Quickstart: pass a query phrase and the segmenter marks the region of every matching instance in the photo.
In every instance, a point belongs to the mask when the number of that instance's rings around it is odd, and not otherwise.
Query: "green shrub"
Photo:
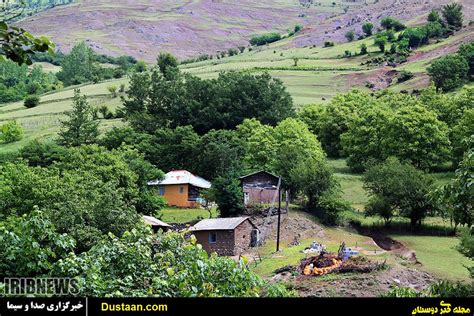
[[[281,39],[282,38],[280,34],[276,32],[271,32],[273,33],[269,33],[252,37],[250,41],[250,44],[256,46],[260,46],[275,42]]]
[[[13,120],[6,123],[2,125],[0,125],[0,141],[2,141],[6,143],[10,143],[18,141],[22,139],[23,137],[24,132],[22,127],[21,126],[17,121]]]
[[[36,95],[29,95],[25,98],[24,102],[24,106],[28,108],[32,108],[38,106],[40,102],[40,97]]]
[[[404,82],[413,78],[414,74],[411,72],[406,70],[402,70],[399,75],[397,79],[397,80],[399,83]]]
[[[335,45],[334,42],[330,41],[325,41],[324,43],[324,47],[333,47]]]

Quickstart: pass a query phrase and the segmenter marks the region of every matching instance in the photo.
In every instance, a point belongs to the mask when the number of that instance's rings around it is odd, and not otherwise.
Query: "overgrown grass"
[[[193,209],[184,209],[178,208],[168,207],[163,209],[159,212],[161,220],[167,223],[187,223],[195,221],[201,219],[210,218],[210,213],[206,210],[201,208]],[[212,218],[219,216],[219,211],[214,207],[211,211]]]
[[[452,237],[415,236],[395,235],[391,235],[392,238],[404,242],[408,248],[415,250],[417,258],[422,264],[422,268],[440,278],[444,278],[452,280],[469,280],[469,274],[465,266],[472,266],[474,262],[461,254],[456,249],[459,243],[459,239]]]

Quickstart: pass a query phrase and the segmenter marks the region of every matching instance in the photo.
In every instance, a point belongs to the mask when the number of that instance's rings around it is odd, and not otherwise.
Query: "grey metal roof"
[[[249,218],[247,217],[235,217],[233,218],[220,218],[206,219],[202,220],[189,229],[195,231],[218,230],[232,230]]]
[[[163,222],[156,218],[155,217],[143,215],[143,218],[146,223],[152,226],[169,227],[171,227],[172,226],[168,224],[164,222]]]

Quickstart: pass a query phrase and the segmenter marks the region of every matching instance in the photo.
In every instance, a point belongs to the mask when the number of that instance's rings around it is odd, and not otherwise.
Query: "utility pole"
[[[281,176],[279,180],[278,193],[278,215],[277,234],[277,242],[276,249],[277,253],[279,251],[280,237],[280,230],[281,212]]]

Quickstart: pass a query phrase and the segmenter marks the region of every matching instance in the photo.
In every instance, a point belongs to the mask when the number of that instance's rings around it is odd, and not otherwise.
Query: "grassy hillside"
[[[318,102],[328,99],[339,93],[347,91],[352,88],[368,89],[367,85],[373,85],[376,89],[389,88],[395,91],[408,90],[429,86],[429,79],[426,73],[426,69],[432,60],[445,54],[455,52],[459,46],[474,39],[474,26],[470,26],[451,37],[437,41],[419,48],[412,53],[407,62],[395,68],[383,65],[370,67],[364,64],[369,60],[381,56],[379,49],[373,45],[373,37],[347,43],[337,44],[332,47],[324,47],[320,45],[313,45],[299,48],[290,46],[294,39],[288,38],[266,46],[257,48],[235,56],[183,65],[182,69],[203,78],[209,78],[216,77],[220,71],[235,70],[243,70],[258,73],[266,70],[273,76],[282,80],[294,99],[296,105],[300,105]],[[399,84],[396,79],[397,74],[403,70],[411,71],[415,76],[410,80]],[[367,45],[369,54],[359,56],[361,44]],[[353,57],[344,57],[346,51],[350,51]],[[295,58],[298,59],[295,67]]]
[[[207,0],[176,0],[134,1],[119,0],[117,1],[76,1],[71,5],[55,8],[24,20],[20,24],[35,34],[45,34],[51,37],[63,51],[70,49],[75,42],[85,40],[101,53],[130,55],[150,61],[154,60],[160,51],[169,51],[181,57],[190,57],[205,53],[213,53],[233,47],[246,46],[252,34],[268,31],[277,31],[284,33],[298,23],[303,25],[316,24],[331,16],[344,13],[346,7],[351,8],[361,7],[361,3],[348,4],[341,0],[321,0],[315,5],[307,7],[303,5],[306,1],[292,0],[265,0],[257,1],[247,0],[238,2],[226,0],[217,1]]]
[[[412,54],[407,62],[396,68],[384,66],[370,67],[361,64],[370,59],[381,55],[377,47],[373,46],[373,37],[325,48],[321,46],[310,46],[299,48],[287,48],[293,39],[287,38],[267,46],[259,47],[235,56],[181,65],[182,70],[204,78],[215,78],[220,71],[241,70],[257,73],[267,71],[273,76],[282,80],[292,96],[297,107],[311,103],[322,102],[353,88],[368,90],[367,86],[372,83],[378,88],[387,87],[392,90],[397,91],[426,87],[430,83],[426,73],[426,68],[433,59],[443,54],[455,51],[462,44],[474,39],[474,27],[469,27],[449,38],[419,48]],[[7,145],[1,144],[0,148],[6,151],[18,149],[33,138],[54,137],[58,130],[62,113],[71,107],[74,86],[63,90],[43,95],[39,106],[31,109],[25,108],[22,102],[0,105],[0,122],[15,119],[25,128],[25,137],[22,141]],[[127,83],[128,79],[124,79],[80,86],[81,92],[87,95],[91,103],[96,106],[106,104],[112,111],[122,104],[120,98],[112,98],[107,90],[108,85],[118,86],[122,83]],[[414,73],[414,78],[406,82],[397,83],[395,76],[402,70],[408,70]],[[353,55],[359,52],[362,42],[368,46],[368,55],[345,58],[344,51],[350,51]],[[101,126],[105,129],[118,124],[124,124],[117,120],[102,120]],[[347,194],[357,194],[349,192],[358,187],[352,185],[353,177],[349,175],[344,175],[349,190]],[[42,62],[44,70],[58,72],[58,67]],[[359,202],[354,204],[362,204],[364,197],[358,194]],[[297,66],[294,65],[297,58]]]
[[[121,103],[120,97],[112,98],[106,88],[110,85],[118,86],[122,83],[127,84],[127,79],[120,79],[99,83],[67,88],[58,92],[50,93],[41,96],[40,103],[38,106],[30,109],[24,107],[22,101],[4,105],[0,105],[0,124],[5,121],[16,119],[22,126],[25,132],[25,137],[20,141],[8,144],[0,144],[0,150],[4,152],[16,150],[20,148],[30,141],[37,138],[55,138],[59,129],[60,121],[64,116],[64,112],[70,110],[72,105],[72,100],[75,88],[79,88],[83,94],[87,95],[90,103],[97,107],[105,104],[111,110],[115,110]],[[102,119],[99,127],[103,130],[122,124],[121,119],[106,120]]]
[[[344,34],[349,30],[355,30],[357,35],[361,34],[361,25],[368,20],[377,25],[381,16],[392,16],[402,21],[417,24],[433,7],[438,8],[452,0],[435,0],[428,2],[421,0],[353,0],[349,1],[341,0],[262,0],[258,1],[248,0],[239,1],[225,0],[179,0],[129,1],[125,0],[109,1],[82,1],[76,0],[73,4],[57,7],[23,20],[19,23],[35,35],[49,35],[62,51],[68,51],[77,41],[86,41],[100,53],[112,55],[130,55],[152,62],[161,51],[168,51],[182,58],[195,57],[201,54],[212,54],[241,46],[247,46],[252,35],[272,31],[276,31],[284,35],[297,24],[303,25],[303,29],[300,35],[292,40],[291,46],[302,47],[315,44],[319,45],[327,39],[341,44],[345,41]],[[468,0],[460,0],[466,7],[466,22],[473,18],[473,3]]]

